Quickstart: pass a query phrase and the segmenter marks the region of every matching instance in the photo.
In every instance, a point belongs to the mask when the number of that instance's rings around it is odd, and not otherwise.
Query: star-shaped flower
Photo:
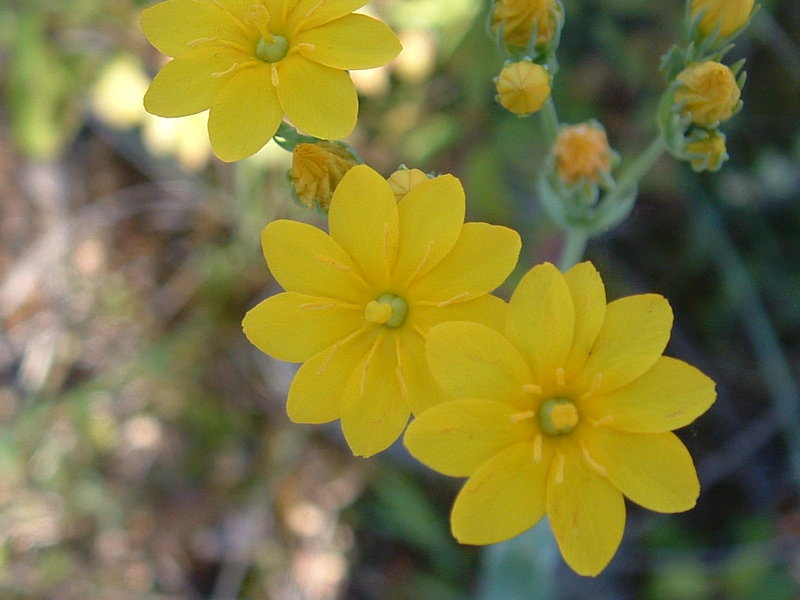
[[[392,60],[401,51],[397,36],[377,19],[352,12],[366,4],[367,0],[166,0],[143,10],[140,23],[147,37],[159,51],[174,58],[158,72],[145,96],[145,108],[151,113],[166,117],[181,117],[210,109],[208,127],[213,151],[224,161],[234,161],[255,153],[274,135],[284,115],[303,132],[320,138],[335,139],[347,136],[355,126],[358,107],[357,95],[347,70],[378,67]]]
[[[581,263],[563,275],[549,263],[534,268],[521,281],[510,302],[504,334],[477,323],[454,322],[437,325],[428,334],[427,354],[435,379],[455,400],[441,403],[418,415],[406,432],[405,443],[414,456],[442,474],[469,478],[457,497],[451,515],[452,533],[464,544],[488,544],[506,540],[528,529],[546,513],[566,563],[580,574],[595,575],[607,565],[621,541],[625,519],[624,496],[651,510],[672,513],[693,507],[700,490],[691,456],[672,430],[688,424],[710,407],[715,398],[714,383],[697,369],[677,359],[662,356],[672,325],[672,312],[665,298],[654,294],[631,296],[606,304],[604,285],[591,263]]]
[[[370,168],[362,164],[349,170],[337,187],[329,208],[329,235],[311,225],[278,219],[265,228],[262,238],[264,254],[273,276],[287,291],[268,298],[247,313],[242,326],[249,340],[264,352],[286,361],[303,362],[290,387],[286,411],[294,422],[322,423],[340,419],[346,440],[355,454],[369,456],[386,448],[401,435],[412,411],[417,413],[447,398],[433,380],[425,356],[425,338],[430,328],[446,320],[465,320],[499,328],[508,305],[488,293],[503,282],[515,265],[520,248],[519,234],[508,228],[481,223],[464,223],[465,199],[459,180],[448,174],[420,182],[398,201],[386,180]]]

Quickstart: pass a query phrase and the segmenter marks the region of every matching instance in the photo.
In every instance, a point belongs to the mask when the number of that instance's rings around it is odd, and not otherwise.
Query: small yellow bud
[[[751,16],[755,0],[691,0],[690,7],[691,18],[695,18],[702,12],[697,26],[700,33],[705,36],[710,36],[719,28],[718,33],[722,36],[729,36],[745,26]]]
[[[706,138],[690,142],[686,147],[692,169],[697,172],[708,171],[718,171],[721,167],[728,157],[725,142],[725,135],[717,131],[715,131]]]
[[[423,182],[428,180],[429,178],[424,172],[418,169],[414,169],[400,168],[390,175],[387,181],[395,196],[398,201],[416,186]]]
[[[534,30],[536,30],[536,45],[546,44],[553,38],[558,26],[558,21],[562,16],[562,10],[560,4],[555,0],[496,0],[491,17],[493,31],[496,32],[502,27],[503,40],[508,47],[521,50],[527,48]]]
[[[528,60],[524,60],[507,64],[500,73],[497,80],[496,87],[498,93],[497,98],[501,105],[513,113],[523,116],[540,110],[551,94],[550,76],[544,67]]]
[[[324,141],[314,143],[301,143],[296,145],[293,151],[292,166],[289,177],[295,196],[299,202],[309,207],[317,206],[327,212],[334,191],[347,171],[358,163],[356,159],[344,144],[338,142]]]
[[[561,180],[570,185],[583,181],[599,182],[605,174],[610,172],[612,164],[612,154],[605,131],[600,125],[579,124],[578,125],[563,127],[558,134],[553,149],[558,173]]]
[[[731,117],[738,105],[741,93],[735,77],[730,68],[718,62],[710,61],[689,64],[676,78],[680,84],[675,93],[675,102],[684,104],[684,112],[690,114],[693,123],[702,126],[712,126]]]

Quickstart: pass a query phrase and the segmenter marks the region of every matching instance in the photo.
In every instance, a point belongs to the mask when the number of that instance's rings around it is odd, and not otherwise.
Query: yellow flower
[[[705,36],[712,35],[719,27],[719,35],[728,36],[736,32],[746,25],[749,20],[753,10],[754,0],[691,0],[690,6],[691,18],[695,18],[702,12],[698,24],[698,31]]]
[[[327,212],[334,191],[346,172],[359,162],[342,142],[320,141],[316,143],[301,143],[296,145],[293,151],[292,162],[292,167],[289,173],[289,178],[295,196],[299,202],[310,208],[316,206]]]
[[[537,266],[522,279],[510,302],[504,335],[479,324],[460,322],[443,323],[429,331],[427,353],[436,382],[455,399],[419,414],[406,433],[405,442],[414,457],[446,475],[469,478],[456,499],[451,516],[452,533],[464,544],[489,544],[508,539],[528,529],[546,513],[565,561],[579,574],[596,575],[612,558],[622,538],[625,519],[624,497],[659,513],[683,511],[693,507],[700,490],[691,456],[672,430],[690,423],[710,406],[715,398],[714,383],[695,368],[679,360],[661,356],[670,334],[673,314],[665,298],[652,294],[631,296],[606,304],[604,285],[590,262],[574,266],[564,276],[551,264]]]
[[[581,124],[561,128],[553,148],[559,177],[566,183],[571,185],[583,181],[599,182],[605,174],[609,174],[612,163],[612,154],[605,131],[601,126],[590,124]]]
[[[692,169],[697,172],[708,171],[718,171],[722,165],[728,158],[725,141],[725,135],[718,131],[714,131],[707,137],[691,142],[686,146],[686,150],[689,156]]]
[[[488,293],[503,282],[516,263],[520,247],[519,235],[508,228],[481,223],[463,223],[465,208],[464,192],[458,180],[449,174],[421,182],[398,202],[386,180],[366,165],[351,168],[335,190],[329,212],[329,235],[310,225],[283,219],[266,226],[262,238],[265,257],[275,279],[287,290],[263,301],[245,315],[243,327],[248,339],[262,351],[280,359],[303,363],[290,386],[286,411],[294,422],[322,423],[340,419],[345,438],[355,454],[368,456],[387,448],[404,430],[411,411],[416,413],[447,398],[434,382],[425,358],[424,343],[429,328],[446,320],[468,320],[499,328],[508,305]]]
[[[152,82],[144,100],[146,109],[153,114],[166,117],[186,116],[209,109],[208,129],[213,151],[224,161],[234,161],[253,154],[270,140],[285,115],[298,128],[313,136],[330,139],[345,137],[354,129],[358,108],[357,95],[347,70],[381,66],[395,57],[401,48],[397,37],[380,21],[352,11],[366,4],[366,0],[167,0],[143,10],[140,23],[147,37],[159,51],[175,58],[161,69]]]
[[[529,60],[509,63],[501,71],[496,82],[497,98],[501,105],[513,113],[522,116],[539,111],[550,96],[550,76],[545,68]]]
[[[408,192],[419,184],[429,179],[426,173],[418,169],[414,169],[400,168],[390,175],[387,180],[395,196],[398,201],[408,193]]]
[[[502,35],[507,46],[518,49],[528,48],[529,40],[536,29],[536,45],[545,44],[552,39],[558,27],[558,21],[562,16],[561,5],[555,0],[496,0],[491,17],[493,31],[497,32],[502,26]]]
[[[736,78],[730,68],[723,64],[713,61],[690,63],[676,78],[680,83],[675,93],[675,102],[684,104],[684,111],[690,114],[693,122],[701,126],[712,126],[731,117],[739,105],[741,91],[737,83]]]

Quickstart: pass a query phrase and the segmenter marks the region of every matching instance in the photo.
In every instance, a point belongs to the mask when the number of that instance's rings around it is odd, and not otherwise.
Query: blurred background
[[[204,115],[173,120],[147,116],[140,102],[150,78],[166,59],[147,44],[137,23],[144,0],[5,0],[0,9],[0,599],[229,600],[513,600],[518,599],[797,600],[800,596],[800,182],[800,5],[794,0],[767,0],[726,61],[747,58],[744,109],[725,126],[731,159],[718,174],[699,174],[665,156],[643,182],[637,207],[624,224],[591,241],[587,253],[604,275],[610,298],[648,291],[668,296],[677,318],[668,353],[697,365],[717,382],[719,400],[697,423],[679,432],[695,458],[704,490],[695,511],[666,517],[631,506],[623,545],[607,569],[595,579],[577,577],[555,557],[537,557],[523,544],[482,552],[451,539],[446,516],[459,484],[414,463],[399,445],[368,461],[352,457],[336,424],[324,427],[292,425],[284,414],[285,393],[295,367],[264,357],[244,339],[239,323],[246,310],[277,289],[260,255],[259,232],[276,216],[322,223],[318,215],[291,202],[285,180],[291,156],[273,144],[240,165],[226,165],[209,155]],[[367,162],[387,176],[400,164],[461,177],[467,191],[470,218],[514,226],[525,238],[520,267],[500,294],[506,296],[525,269],[558,256],[561,236],[537,205],[534,180],[545,150],[538,118],[518,119],[494,104],[492,79],[503,64],[484,28],[489,0],[373,0],[367,9],[398,30],[405,51],[387,68],[353,73],[361,95],[360,125],[349,140]],[[658,72],[659,57],[680,37],[683,2],[565,0],[567,13],[554,96],[563,122],[598,118],[625,163],[655,136],[655,105],[665,86]]]

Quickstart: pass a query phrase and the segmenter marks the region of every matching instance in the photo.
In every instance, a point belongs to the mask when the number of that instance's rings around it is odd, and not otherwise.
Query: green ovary
[[[388,327],[396,328],[402,325],[408,313],[408,303],[401,297],[390,293],[386,293],[379,296],[377,300],[370,301],[366,306],[365,311],[365,317],[367,321],[378,324],[382,324]]]
[[[287,38],[277,35],[272,35],[270,41],[262,37],[259,41],[256,48],[256,56],[261,60],[265,62],[272,63],[278,62],[285,57],[288,51],[289,45]]]

